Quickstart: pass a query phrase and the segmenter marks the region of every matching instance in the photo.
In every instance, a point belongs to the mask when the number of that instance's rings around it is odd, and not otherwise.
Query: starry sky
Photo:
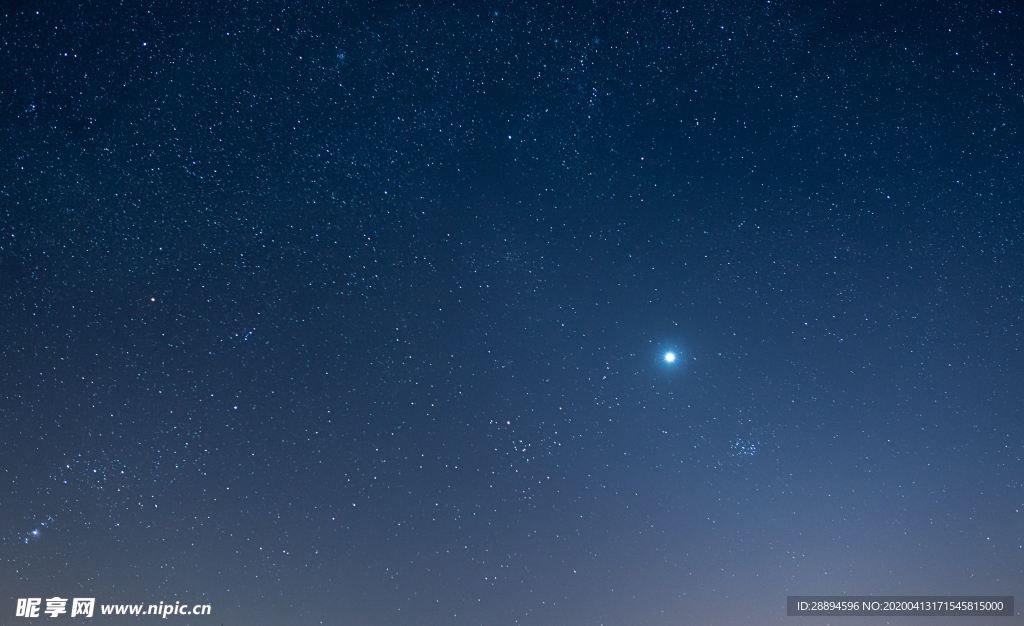
[[[786,595],[1024,595],[1024,336],[1021,8],[1009,2],[500,2],[24,2],[0,9],[0,624],[12,623],[17,597],[95,596],[98,603],[210,603],[212,616],[167,618],[176,624],[497,625],[785,624]],[[96,624],[140,621],[96,615]]]

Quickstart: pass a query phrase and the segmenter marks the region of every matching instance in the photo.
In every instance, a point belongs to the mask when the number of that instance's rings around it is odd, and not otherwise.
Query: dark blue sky
[[[354,3],[16,3],[0,12],[0,613],[7,624],[18,597],[95,596],[98,603],[209,603],[210,617],[168,617],[179,624],[600,625],[784,623],[786,595],[1024,595],[1023,337],[1021,11],[1011,3],[806,3],[765,1],[692,4]]]

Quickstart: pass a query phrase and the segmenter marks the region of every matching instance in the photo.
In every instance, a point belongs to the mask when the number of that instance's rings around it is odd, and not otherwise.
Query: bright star
[[[665,354],[664,358],[666,362],[671,363],[675,361],[676,360],[676,356],[674,352],[669,352]]]

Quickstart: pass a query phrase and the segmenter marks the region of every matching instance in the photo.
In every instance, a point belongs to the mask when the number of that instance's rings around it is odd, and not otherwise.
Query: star
[[[665,361],[668,363],[673,363],[676,359],[676,354],[672,352],[667,352],[664,357]]]

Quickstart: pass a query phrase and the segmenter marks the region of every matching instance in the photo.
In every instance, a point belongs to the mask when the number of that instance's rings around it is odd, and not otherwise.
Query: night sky
[[[167,624],[546,626],[826,624],[825,618],[786,618],[786,595],[1024,595],[1024,143],[1024,15],[1015,3],[771,2],[416,3],[212,2],[10,2],[0,13],[0,624],[47,622],[14,617],[17,597],[97,597],[97,603],[209,603],[208,617],[169,616]],[[100,617],[94,623],[151,623],[155,617]],[[923,624],[925,619],[877,619],[857,623]]]

